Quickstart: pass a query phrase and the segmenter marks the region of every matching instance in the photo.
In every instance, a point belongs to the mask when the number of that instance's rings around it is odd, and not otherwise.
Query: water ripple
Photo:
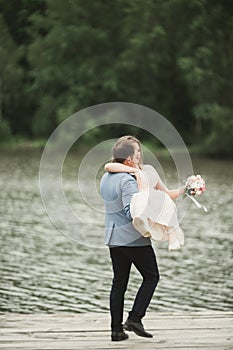
[[[39,155],[11,155],[10,164],[7,155],[1,154],[0,194],[0,213],[1,217],[0,228],[1,235],[0,258],[0,312],[17,312],[22,313],[45,312],[102,312],[108,310],[112,273],[108,249],[99,249],[88,247],[72,241],[61,235],[50,222],[43,208],[38,188],[38,173]],[[201,173],[208,181],[207,191],[202,200],[209,210],[206,215],[192,204],[182,223],[186,239],[183,251],[169,253],[165,244],[155,245],[156,252],[161,275],[161,279],[150,306],[152,310],[165,311],[170,310],[201,311],[206,309],[232,311],[233,303],[232,290],[233,286],[232,265],[232,193],[230,192],[232,168],[231,164],[213,160],[202,160],[198,159],[196,172]],[[133,268],[126,297],[126,310],[131,308],[134,297],[141,279],[135,268]],[[73,171],[66,181],[71,202],[75,203],[76,197],[72,198],[72,191]],[[94,219],[100,221],[98,213]],[[84,216],[86,208],[81,208]],[[80,209],[81,204],[74,204]],[[102,221],[96,223],[102,226]]]

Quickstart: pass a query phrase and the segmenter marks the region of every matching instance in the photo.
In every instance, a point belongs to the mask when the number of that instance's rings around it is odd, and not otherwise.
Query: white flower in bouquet
[[[199,195],[203,193],[205,191],[206,187],[204,179],[199,175],[193,175],[189,177],[188,177],[185,183],[185,193],[192,196]]]

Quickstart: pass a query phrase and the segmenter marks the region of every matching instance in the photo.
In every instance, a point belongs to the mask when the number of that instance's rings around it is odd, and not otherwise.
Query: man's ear
[[[130,156],[129,156],[125,159],[124,164],[130,166],[131,166],[132,160]]]

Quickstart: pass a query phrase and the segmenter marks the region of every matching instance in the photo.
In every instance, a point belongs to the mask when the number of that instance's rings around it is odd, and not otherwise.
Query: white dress
[[[176,244],[172,246],[169,242],[169,250],[178,249],[184,244],[184,237],[183,232],[179,226],[177,215],[177,209],[175,204],[168,194],[163,191],[154,189],[160,178],[156,170],[151,165],[144,165],[142,173],[142,179],[140,177],[139,192],[133,195],[130,206],[131,215],[132,215],[134,227],[144,236],[150,237],[157,241],[162,241],[167,240],[176,242]]]

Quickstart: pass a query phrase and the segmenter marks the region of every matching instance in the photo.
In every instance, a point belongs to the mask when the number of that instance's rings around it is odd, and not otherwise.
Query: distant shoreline
[[[7,151],[11,152],[20,151],[38,151],[43,152],[45,146],[48,140],[49,139],[37,139],[33,140],[25,139],[16,139],[12,138],[12,139],[6,142],[0,143],[0,151]],[[206,151],[203,147],[194,145],[196,146],[189,146],[191,147],[186,146],[191,156],[197,156],[210,158],[223,159],[232,159],[232,155],[218,154],[211,153]],[[164,148],[159,148],[150,143],[142,142],[143,146],[149,149],[152,153],[156,153],[157,156],[166,157],[170,156],[169,152]],[[78,147],[80,152],[86,153],[91,148],[95,146],[96,144],[94,141],[93,144],[81,143]],[[73,151],[77,151],[77,147],[73,147]]]

